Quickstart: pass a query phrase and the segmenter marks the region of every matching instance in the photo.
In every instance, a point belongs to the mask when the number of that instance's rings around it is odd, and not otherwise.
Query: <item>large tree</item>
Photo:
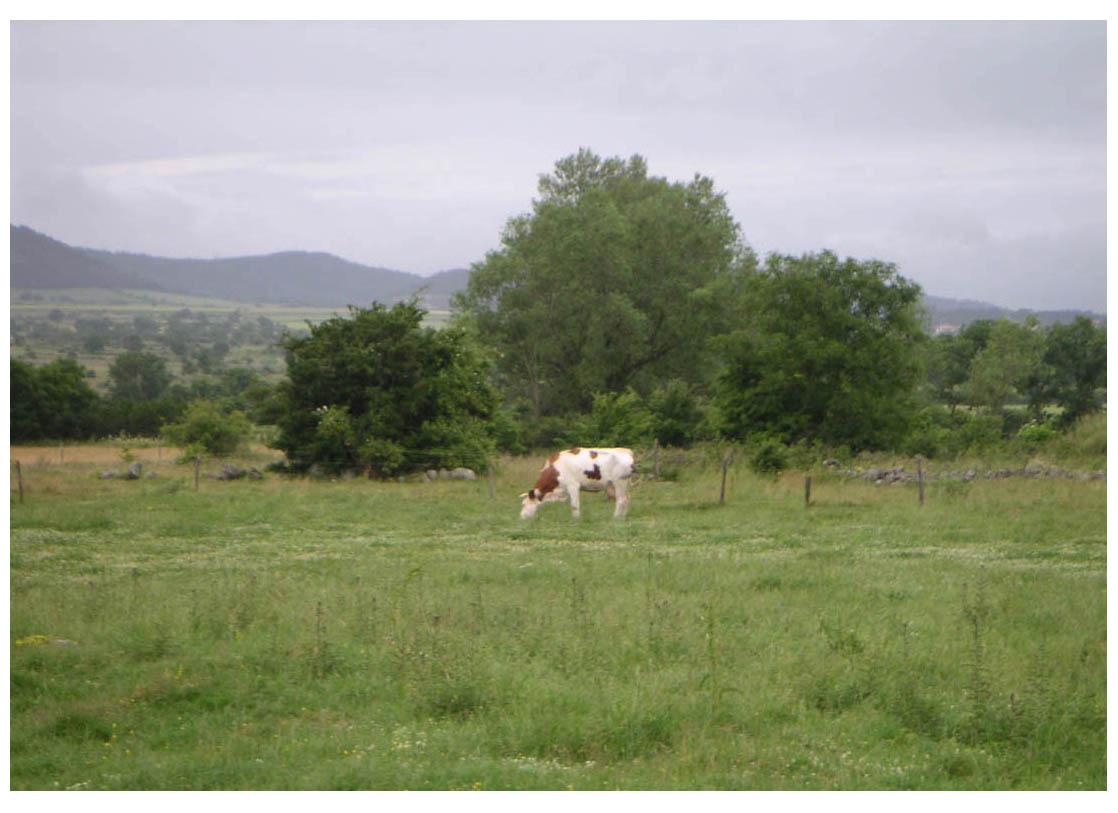
[[[668,379],[705,384],[715,361],[708,338],[728,328],[742,269],[753,264],[723,197],[709,179],[697,175],[687,184],[649,176],[643,157],[602,159],[585,149],[557,162],[554,172],[541,178],[531,213],[510,219],[502,236],[502,247],[473,266],[467,290],[454,301],[462,316],[475,324],[482,338],[496,349],[497,377],[506,395],[527,401],[536,417],[589,408],[595,393],[624,391],[630,387],[644,395]]]
[[[127,351],[117,356],[109,369],[112,395],[116,397],[136,401],[153,401],[164,395],[173,380],[163,358],[154,353],[148,352]]]
[[[918,312],[920,287],[898,275],[893,265],[875,261],[841,260],[831,252],[799,257],[771,255],[761,270],[750,278],[745,299],[746,317],[741,327],[724,341],[727,367],[721,376],[718,397],[726,433],[735,438],[767,433],[785,441],[812,440],[859,449],[888,447],[902,436],[914,411],[913,392],[920,378],[919,346],[925,339]]]
[[[1035,317],[1031,317],[1023,324],[1003,319],[991,324],[988,341],[973,357],[966,385],[972,403],[999,412],[1014,395],[1028,395],[1038,392],[1042,378],[1045,341],[1044,331]],[[1039,401],[1034,397],[1034,406],[1039,411]]]
[[[948,333],[937,335],[926,346],[926,362],[928,382],[932,390],[932,396],[937,400],[948,405],[953,415],[958,406],[966,401],[969,395],[966,386],[974,358],[988,343],[994,322],[989,320],[979,320],[968,325],[956,334]]]
[[[275,445],[284,451],[296,470],[316,465],[332,471],[365,469],[377,477],[434,467],[463,465],[483,469],[491,447],[485,425],[495,410],[496,397],[489,382],[489,369],[471,338],[458,327],[438,331],[420,326],[424,313],[413,301],[388,307],[375,303],[368,309],[350,307],[349,317],[336,317],[311,327],[309,337],[286,337],[287,378],[278,389],[279,437]]]
[[[11,440],[66,439],[84,439],[94,434],[102,399],[87,383],[84,369],[73,359],[61,358],[41,367],[36,367],[17,360],[10,360],[11,374]]]
[[[1106,386],[1107,349],[1105,328],[1096,327],[1088,317],[1078,316],[1070,325],[1053,325],[1048,331],[1044,359],[1046,374],[1044,395],[1063,408],[1062,421],[1068,425],[1084,415],[1099,409],[1101,402],[1097,389]]]

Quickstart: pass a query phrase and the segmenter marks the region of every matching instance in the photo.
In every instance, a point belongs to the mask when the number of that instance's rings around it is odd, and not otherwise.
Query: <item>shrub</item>
[[[561,430],[560,439],[568,445],[628,446],[651,445],[653,433],[653,417],[636,392],[629,390],[621,393],[603,393],[595,395],[590,415],[572,415],[565,419],[566,426]]]
[[[684,381],[675,379],[650,394],[647,399],[647,407],[651,420],[651,433],[663,445],[681,447],[687,447],[701,435],[705,417],[699,400],[690,385]]]
[[[778,474],[788,467],[788,450],[784,445],[774,439],[764,439],[751,449],[748,464],[749,468],[757,474],[770,475]]]
[[[226,413],[214,402],[201,400],[192,403],[188,406],[181,422],[164,424],[160,433],[168,443],[194,450],[200,450],[213,455],[226,455],[236,451],[247,443],[252,434],[252,424],[241,411]]]
[[[949,453],[952,447],[952,426],[954,422],[946,409],[941,407],[929,407],[917,414],[908,433],[900,445],[901,452],[910,456],[919,455],[929,459],[937,458]]]
[[[978,452],[991,450],[997,447],[1002,439],[1003,421],[1001,415],[972,415],[964,420],[953,439],[953,452],[960,453],[965,451]]]
[[[435,467],[462,465],[482,467],[493,445],[486,427],[496,408],[496,393],[489,381],[489,363],[469,333],[453,327],[437,331],[421,325],[424,313],[413,300],[390,308],[375,303],[370,309],[351,308],[349,318],[336,317],[311,327],[309,337],[288,337],[284,342],[288,370],[287,379],[279,385],[270,414],[277,424],[276,447],[284,450],[295,471],[306,471],[313,465],[329,471],[372,469],[382,476]]]
[[[1059,435],[1058,431],[1046,424],[1030,421],[1021,427],[1017,433],[1017,439],[1027,450],[1034,451]]]

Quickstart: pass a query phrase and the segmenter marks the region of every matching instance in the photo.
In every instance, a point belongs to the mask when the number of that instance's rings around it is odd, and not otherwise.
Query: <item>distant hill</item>
[[[456,269],[425,277],[412,273],[357,264],[326,253],[286,252],[268,255],[207,260],[176,259],[72,247],[29,229],[12,225],[11,230],[11,288],[139,288],[240,301],[327,307],[349,305],[367,306],[373,301],[391,304],[418,293],[423,307],[436,310],[449,308],[450,295],[464,287],[469,271]]]
[[[1004,318],[1017,322],[1023,322],[1029,315],[1035,315],[1041,324],[1047,326],[1054,324],[1068,324],[1078,316],[1086,316],[1105,326],[1106,318],[1105,314],[1073,310],[1034,311],[1026,309],[1009,309],[978,301],[952,299],[925,295],[924,306],[928,314],[931,329],[935,332],[954,332],[973,322],[983,320],[998,320]]]
[[[151,288],[163,290],[155,281],[91,256],[79,249],[74,248],[25,227],[12,226],[10,245],[10,286],[17,288]]]
[[[390,304],[418,293],[421,305],[429,310],[447,310],[452,295],[466,287],[470,271],[457,268],[426,277],[412,273],[353,263],[329,254],[292,251],[268,255],[208,260],[166,258],[72,247],[25,227],[11,226],[11,288],[136,288],[255,303],[304,305],[319,307],[366,306],[374,301]],[[1105,314],[1066,310],[1048,311],[1011,310],[987,303],[926,296],[924,302],[930,329],[939,332],[954,331],[976,320],[1008,318],[1020,322],[1034,312],[1043,324],[1066,323],[1083,314],[1105,325]]]

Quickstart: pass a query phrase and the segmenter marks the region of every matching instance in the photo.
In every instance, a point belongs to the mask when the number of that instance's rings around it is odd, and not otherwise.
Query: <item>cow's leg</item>
[[[577,483],[568,489],[572,513],[573,517],[578,518],[580,517],[580,489]]]
[[[627,514],[629,499],[628,489],[629,483],[627,480],[620,480],[614,482],[614,487],[616,495],[616,506],[614,516],[616,518],[624,518]]]

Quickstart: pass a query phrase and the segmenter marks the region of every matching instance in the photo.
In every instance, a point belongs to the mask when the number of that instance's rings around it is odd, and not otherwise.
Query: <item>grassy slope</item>
[[[316,324],[338,315],[347,316],[347,307],[323,308],[241,302],[143,290],[93,289],[38,289],[34,291],[11,289],[10,324],[25,329],[35,321],[47,321],[50,313],[61,312],[57,325],[72,328],[79,318],[106,318],[116,323],[130,324],[136,316],[145,315],[162,322],[170,315],[184,309],[223,318],[237,311],[246,319],[266,318],[293,332],[305,330],[308,322]],[[89,352],[71,335],[67,340],[25,339],[12,349],[12,358],[43,365],[70,354],[84,367],[93,372],[89,383],[103,393],[109,391],[108,369],[125,348],[111,343],[99,352]],[[232,348],[225,360],[227,366],[252,368],[274,383],[281,378],[284,370],[283,352],[276,346],[238,345]],[[153,352],[164,358],[171,373],[185,380],[192,376],[182,372],[181,360],[160,343],[149,339],[144,346],[145,352]],[[432,310],[423,323],[436,328],[444,326],[450,319],[449,311]]]
[[[11,504],[11,788],[499,789],[1103,788],[1106,783],[1105,483],[1020,480],[929,485],[927,506],[917,507],[914,489],[817,478],[806,510],[799,476],[772,482],[733,471],[726,506],[717,505],[717,471],[685,470],[677,483],[641,483],[628,521],[616,523],[601,497],[589,498],[577,523],[565,506],[547,506],[535,523],[518,521],[516,494],[532,481],[538,461],[506,460],[492,501],[484,482],[413,485],[281,480],[193,485],[189,470],[164,461],[151,481],[98,481],[95,462],[55,463],[26,464],[27,502]]]

